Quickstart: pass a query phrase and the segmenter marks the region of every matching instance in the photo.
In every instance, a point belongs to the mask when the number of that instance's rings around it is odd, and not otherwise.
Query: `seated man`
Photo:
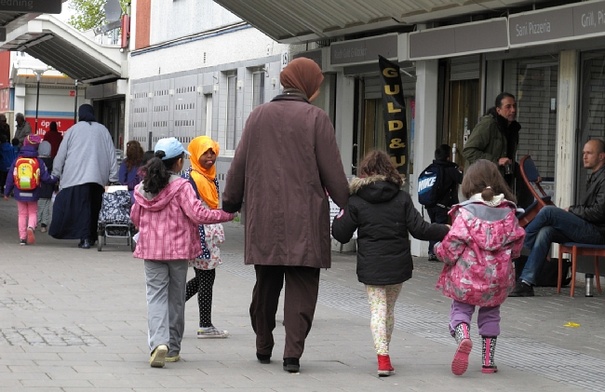
[[[605,142],[599,139],[591,139],[583,147],[583,166],[592,171],[587,184],[587,192],[583,199],[581,204],[562,209],[552,206],[546,206],[538,213],[536,217],[526,228],[524,247],[531,250],[526,263],[514,289],[509,296],[514,297],[527,297],[534,296],[533,286],[536,281],[536,275],[540,270],[549,252],[551,243],[576,242],[594,244],[605,244]]]

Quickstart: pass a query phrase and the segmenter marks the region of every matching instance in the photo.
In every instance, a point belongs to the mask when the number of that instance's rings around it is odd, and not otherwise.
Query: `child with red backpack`
[[[23,147],[20,150],[19,155],[10,167],[4,190],[4,199],[8,201],[8,197],[14,189],[14,196],[17,201],[18,207],[18,225],[20,241],[20,245],[33,244],[35,243],[34,229],[37,224],[37,204],[39,196],[41,182],[53,184],[58,180],[50,174],[42,160],[38,158],[38,146],[42,140],[39,135],[29,135],[25,138]]]

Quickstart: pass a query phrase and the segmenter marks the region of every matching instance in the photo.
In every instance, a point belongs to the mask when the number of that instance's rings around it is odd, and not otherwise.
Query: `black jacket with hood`
[[[348,243],[356,229],[358,231],[357,268],[358,281],[370,285],[388,285],[401,283],[411,278],[413,267],[409,235],[422,240],[440,240],[448,233],[448,226],[440,224],[433,224],[426,222],[414,206],[411,197],[396,184],[388,181],[384,176],[372,176],[365,178],[354,178],[350,185],[350,198],[347,206],[334,219],[332,227],[333,237],[341,243]]]

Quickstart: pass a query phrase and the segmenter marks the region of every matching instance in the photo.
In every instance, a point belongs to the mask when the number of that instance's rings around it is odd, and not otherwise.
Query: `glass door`
[[[449,117],[447,130],[447,134],[443,136],[443,142],[452,147],[452,160],[460,165],[468,166],[461,153],[463,147],[471,131],[477,125],[480,101],[479,80],[475,79],[472,80],[459,80],[450,82],[449,101],[448,109]]]

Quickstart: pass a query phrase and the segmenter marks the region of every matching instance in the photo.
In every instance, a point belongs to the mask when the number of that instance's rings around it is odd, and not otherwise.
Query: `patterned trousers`
[[[402,287],[402,283],[393,285],[382,285],[378,286],[370,285],[366,285],[371,314],[371,319],[370,324],[375,348],[377,355],[389,355],[389,346],[394,326],[394,310],[396,301],[400,293]]]

